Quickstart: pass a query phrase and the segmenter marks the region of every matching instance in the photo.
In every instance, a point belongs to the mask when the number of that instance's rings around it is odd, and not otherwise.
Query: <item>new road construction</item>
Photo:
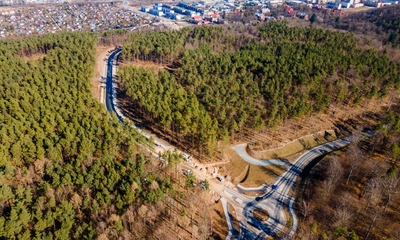
[[[288,213],[293,219],[293,223],[292,228],[285,237],[287,239],[293,235],[297,226],[296,216],[292,207],[294,199],[293,194],[298,175],[307,164],[320,155],[344,146],[350,143],[350,137],[320,145],[306,152],[292,163],[278,159],[270,160],[260,160],[250,157],[245,150],[245,144],[241,144],[234,147],[239,156],[249,163],[260,166],[275,165],[283,165],[288,169],[285,173],[275,179],[271,183],[255,188],[246,188],[239,185],[233,188],[226,186],[215,190],[221,195],[226,218],[230,232],[226,239],[265,239],[266,237],[275,235],[283,230],[286,226],[287,218],[283,207],[287,206]],[[116,63],[115,59],[122,50],[116,49],[108,58],[107,66],[106,99],[105,103],[107,108],[110,113],[114,112],[121,122],[123,123],[124,117],[117,105],[115,85],[116,76],[115,72]],[[266,210],[269,215],[269,219],[261,222],[253,216],[254,210],[260,208]],[[232,218],[232,213],[230,213],[230,204],[236,209],[236,215],[240,224],[240,233],[233,229]],[[252,197],[244,195],[245,192],[258,192],[260,195],[256,197]],[[155,143],[160,145],[166,149],[171,148],[155,138]],[[149,138],[149,134],[142,132],[143,135]],[[370,136],[373,132],[367,132]]]
[[[287,221],[284,209],[285,204],[289,210],[289,213],[293,220],[292,230],[284,237],[288,240],[294,233],[297,226],[297,220],[292,207],[294,199],[293,196],[295,186],[298,175],[307,164],[320,155],[344,146],[350,143],[350,137],[342,139],[324,144],[314,148],[306,152],[295,161],[291,166],[288,171],[272,181],[268,186],[276,186],[270,187],[263,185],[258,188],[245,188],[239,185],[234,189],[226,189],[224,195],[228,197],[227,202],[242,209],[241,213],[237,215],[240,226],[240,233],[238,234],[231,228],[227,239],[264,239],[269,236],[273,236],[282,231],[285,226]],[[239,145],[234,148],[243,159],[251,164],[271,165],[274,163],[281,165],[287,165],[291,163],[283,164],[281,160],[258,160],[248,156],[244,149],[244,145]],[[258,208],[262,208],[268,212],[270,217],[267,221],[261,222],[253,217],[253,211]],[[247,191],[260,192],[263,194],[258,197],[251,197],[241,194]],[[372,132],[365,133],[370,136]]]

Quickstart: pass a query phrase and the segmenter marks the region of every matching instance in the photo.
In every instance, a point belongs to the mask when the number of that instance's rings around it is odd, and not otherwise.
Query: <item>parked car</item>
[[[223,182],[225,180],[221,177],[215,177],[221,182]]]

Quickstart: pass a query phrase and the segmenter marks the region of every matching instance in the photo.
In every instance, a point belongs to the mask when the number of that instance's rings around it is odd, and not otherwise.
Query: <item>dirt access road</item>
[[[96,99],[101,103],[105,104],[105,94],[106,84],[105,86],[106,81],[107,71],[106,72],[107,64],[107,60],[111,51],[115,49],[115,46],[111,47],[110,46],[106,46],[104,47],[99,47],[97,48],[97,52],[95,70],[95,75],[92,81],[93,88],[92,89],[92,93],[95,99]]]

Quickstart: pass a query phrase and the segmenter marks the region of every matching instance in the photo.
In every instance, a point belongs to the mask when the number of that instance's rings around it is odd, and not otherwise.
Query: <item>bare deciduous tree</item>
[[[346,207],[339,207],[336,212],[334,222],[335,222],[335,226],[346,226],[349,220],[352,216],[352,215],[348,208]]]
[[[343,169],[337,157],[335,157],[329,162],[328,171],[328,179],[331,181],[335,182],[335,183],[339,181],[343,174]]]
[[[395,223],[392,227],[391,231],[391,235],[392,239],[400,240],[400,223]]]
[[[148,208],[144,205],[142,205],[138,210],[139,217],[140,215],[143,219],[143,223],[145,222],[146,212],[147,214]]]
[[[125,240],[129,240],[133,239],[133,237],[131,233],[126,229],[124,229],[121,234],[122,239]]]
[[[135,227],[135,219],[134,212],[130,209],[128,209],[123,216],[123,220],[126,224],[128,230],[129,229],[131,232]]]
[[[391,201],[393,195],[398,193],[399,192],[398,188],[399,184],[399,179],[397,179],[393,177],[390,177],[383,182],[383,185],[386,191],[387,195],[387,199],[386,204],[384,210],[385,213],[386,211],[388,206],[390,201]]]
[[[350,150],[347,151],[348,155],[347,157],[350,161],[350,169],[349,174],[347,179],[346,184],[347,185],[352,175],[355,168],[359,165],[359,161],[361,158],[363,154],[363,153],[359,147],[358,146],[354,146],[348,149]]]
[[[343,169],[340,164],[336,156],[329,162],[327,174],[327,178],[322,184],[322,206],[323,206],[327,197],[331,192],[338,181],[339,181],[343,174]]]
[[[96,231],[98,235],[100,235],[104,234],[104,236],[107,236],[108,231],[106,222],[102,222],[104,221],[97,223]]]
[[[367,182],[366,189],[366,196],[369,196],[366,207],[365,206],[365,211],[367,210],[370,204],[377,195],[381,190],[381,179],[379,178],[373,178]]]
[[[156,214],[155,207],[152,205],[151,205],[146,214],[146,217],[147,221],[151,223],[152,224],[156,218]]]
[[[188,213],[190,217],[191,226],[192,230],[192,237],[193,235],[193,217],[195,213],[196,209],[196,205],[197,197],[192,193],[188,194],[188,195],[186,200],[188,208]]]
[[[135,194],[137,187],[138,189],[138,184],[135,182],[133,182],[131,188],[132,192],[134,192]]]
[[[72,197],[70,201],[74,209],[80,209],[80,208],[82,204],[82,199],[79,195],[75,193]]]
[[[368,229],[367,234],[365,238],[365,240],[367,240],[372,230],[375,225],[377,220],[382,216],[383,212],[383,210],[381,208],[375,207],[371,209],[370,214],[372,219]]]
[[[303,201],[302,208],[302,213],[304,221],[310,213],[311,214],[313,210],[313,207],[311,203],[307,203],[304,199]]]
[[[354,200],[353,196],[348,192],[346,192],[342,194],[338,200],[339,202],[339,207],[346,207],[351,206]]]

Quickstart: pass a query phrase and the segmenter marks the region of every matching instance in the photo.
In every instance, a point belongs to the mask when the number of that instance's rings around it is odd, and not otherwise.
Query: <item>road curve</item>
[[[294,200],[291,196],[293,195],[294,189],[298,175],[307,164],[320,155],[349,144],[351,139],[348,137],[321,145],[310,150],[301,155],[286,172],[271,182],[268,186],[277,185],[277,189],[267,188],[263,187],[265,193],[258,202],[253,198],[243,195],[239,192],[230,189],[224,190],[237,203],[239,198],[243,209],[243,218],[239,220],[241,228],[239,239],[263,239],[269,236],[273,236],[283,230],[287,220],[284,211],[283,204],[286,204],[294,220],[297,224],[292,206]],[[244,160],[250,163],[260,166],[265,166],[273,164],[272,160],[258,160],[250,157],[244,150],[244,145],[239,145],[234,148]],[[262,208],[268,211],[270,218],[265,222],[258,222],[253,216],[253,211],[258,208]],[[296,229],[295,223],[289,233],[289,238],[293,235]],[[366,133],[369,137],[372,133],[371,131]],[[257,229],[257,224],[262,230]],[[246,188],[240,187],[241,191]]]
[[[121,52],[121,50],[119,49],[113,52],[112,52],[107,61],[107,67],[106,86],[106,100],[105,102],[107,110],[112,114],[114,112],[120,121],[123,122],[123,117],[118,114],[117,113],[114,104],[115,99],[116,101],[116,96],[114,95],[113,97],[113,91],[114,93],[115,89],[113,89],[113,63],[115,56]]]
[[[245,144],[238,145],[234,149],[244,160],[252,164],[260,166],[277,165],[282,165],[290,169],[270,184],[278,185],[278,189],[267,188],[265,194],[261,196],[262,200],[258,201],[251,197],[245,196],[236,191],[229,189],[225,190],[236,202],[240,202],[243,207],[243,212],[237,215],[244,216],[239,220],[241,229],[238,239],[262,239],[280,232],[286,224],[287,220],[283,208],[283,204],[287,204],[291,213],[293,213],[292,205],[289,202],[293,203],[289,195],[293,195],[293,191],[298,175],[301,171],[311,160],[320,155],[332,150],[346,145],[350,143],[350,138],[345,138],[316,147],[308,151],[298,158],[293,164],[279,159],[265,160],[258,160],[251,157],[247,154],[244,148]],[[125,117],[116,106],[116,95],[115,88],[113,84],[113,63],[115,56],[119,54],[122,50],[118,49],[112,53],[108,59],[107,70],[106,93],[106,108],[112,115],[113,111],[122,123]],[[263,208],[269,212],[270,217],[266,222],[260,223],[251,215],[256,208]],[[253,224],[259,225],[263,230],[256,229]],[[149,138],[150,136],[143,131],[142,134]],[[155,142],[161,145],[163,144],[155,139]],[[294,234],[295,228],[294,225],[291,234]]]
[[[290,167],[291,166],[290,162],[281,160],[280,159],[260,160],[253,158],[247,154],[247,153],[245,150],[246,144],[240,144],[236,146],[235,145],[234,149],[242,159],[243,159],[249,163],[255,165],[260,166],[277,165],[281,165],[286,167]]]
[[[113,67],[118,65],[114,62],[114,58],[115,58],[121,53],[121,49],[118,49],[111,53],[107,61],[107,65],[106,88],[106,99],[105,103],[107,109],[112,115],[114,112],[122,124],[125,118],[125,117],[121,111],[118,107],[116,102],[117,98],[116,93],[116,89],[114,83],[114,77],[116,77],[115,73],[113,71]],[[155,143],[160,146],[166,150],[170,149],[170,146],[169,146],[158,139],[153,137]],[[148,140],[151,136],[147,133],[139,129],[141,134],[147,138]]]

